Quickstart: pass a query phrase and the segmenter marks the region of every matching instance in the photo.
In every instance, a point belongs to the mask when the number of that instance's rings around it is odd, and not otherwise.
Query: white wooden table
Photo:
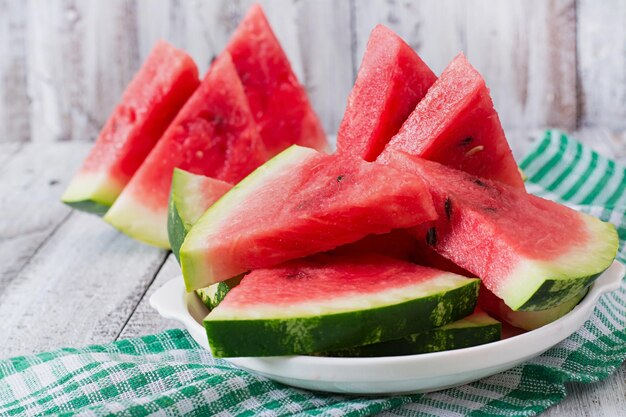
[[[180,273],[174,257],[167,252],[141,244],[116,231],[97,217],[72,210],[59,202],[60,195],[90,147],[86,142],[34,144],[9,143],[0,145],[0,250],[2,257],[0,272],[0,358],[71,346],[110,342],[115,340],[158,332],[167,328],[178,327],[177,323],[161,319],[148,305],[148,297],[162,284]],[[569,398],[546,412],[551,416],[617,416],[626,413],[626,367],[622,367],[606,381],[589,385],[573,384],[568,387]],[[579,137],[602,152],[626,162],[626,142],[622,136],[594,131],[580,133]],[[509,135],[515,152],[519,155],[528,142],[527,135]]]

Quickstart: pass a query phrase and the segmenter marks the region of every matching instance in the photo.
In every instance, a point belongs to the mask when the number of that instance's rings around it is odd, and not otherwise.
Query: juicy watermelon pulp
[[[524,183],[507,141],[483,78],[469,63],[463,54],[459,54],[444,71],[412,113],[397,134],[391,140],[381,155],[381,160],[388,158],[390,153],[400,151],[444,164],[480,177],[492,179],[520,189],[524,189]]]
[[[404,174],[391,168],[342,155],[326,155],[307,148],[293,146],[266,163],[245,179],[212,206],[192,228],[184,242],[180,253],[183,275],[188,289],[197,289],[257,268],[270,267],[289,260],[310,255],[356,241],[370,234],[387,233],[393,229],[409,227],[433,219],[435,215],[430,196],[421,180],[413,175]]]
[[[199,84],[197,68],[192,59],[185,53],[163,41],[159,41],[156,45],[125,91],[120,102],[108,119],[80,170],[73,179],[62,198],[63,202],[75,208],[100,214],[104,214],[117,198],[180,109]]]
[[[313,259],[298,260],[273,268],[255,270],[243,278],[239,286],[233,288],[219,305],[205,318],[204,322],[212,352],[216,357],[241,356],[268,356],[318,352],[395,339],[419,331],[441,326],[471,314],[475,306],[479,281],[389,258],[370,254],[362,256],[343,258],[319,256]]]
[[[415,229],[417,237],[454,263],[479,277],[487,288],[503,300],[513,310],[541,310],[550,308],[578,294],[612,263],[617,251],[618,241],[615,229],[612,225],[559,204],[528,194],[521,190],[493,181],[483,179],[396,151],[387,161],[391,166],[420,175],[428,185],[439,217],[434,223],[422,225]]]
[[[225,53],[215,60],[200,86],[183,108],[116,202],[105,216],[105,220],[127,234],[147,243],[168,248],[167,221],[168,198],[174,167],[228,182],[236,183],[265,161],[267,156],[252,116],[240,81],[229,55]]]
[[[226,48],[232,58],[243,85],[256,123],[266,148],[271,157],[293,144],[309,147],[322,151],[328,148],[326,137],[320,122],[310,104],[304,87],[299,83],[281,46],[274,34],[260,5],[254,4],[235,31]]]
[[[391,30],[382,25],[377,25],[371,33],[356,81],[348,100],[348,104],[337,135],[337,152],[350,154],[373,162],[391,138],[396,133],[436,79],[435,75],[413,50],[413,49]]]

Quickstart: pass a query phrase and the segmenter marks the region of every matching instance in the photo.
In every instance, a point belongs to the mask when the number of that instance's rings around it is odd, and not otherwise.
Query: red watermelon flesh
[[[356,242],[341,246],[326,253],[329,255],[336,256],[354,256],[366,253],[373,253],[393,258],[412,262],[421,265],[430,267],[468,277],[473,277],[471,273],[458,266],[448,259],[438,254],[421,239],[415,238],[415,232],[409,229],[397,229],[385,234],[370,235]]]
[[[373,253],[383,255],[391,258],[410,261],[415,257],[418,242],[414,235],[406,229],[397,229],[385,234],[375,234],[369,235],[358,241],[338,247],[329,252],[328,255],[337,256],[354,256],[366,253]]]
[[[524,183],[507,141],[483,78],[469,63],[463,54],[459,54],[444,71],[412,113],[397,134],[391,140],[381,155],[384,159],[390,152],[401,151],[430,160],[485,178],[496,180],[520,189],[524,189]]]
[[[197,66],[186,53],[173,47],[164,41],[159,41],[156,45],[125,91],[120,102],[109,117],[91,151],[63,197],[63,201],[78,208],[95,211],[103,214],[115,200],[129,181],[180,109],[199,84]]]
[[[229,55],[225,53],[215,61],[198,89],[183,108],[117,201],[105,216],[106,220],[122,231],[144,242],[162,247],[169,247],[167,232],[167,213],[169,192],[174,167],[227,182],[236,183],[265,161],[267,156],[253,119],[241,84]]]
[[[262,166],[232,189],[213,205],[191,229],[180,251],[181,264],[188,289],[201,288],[256,268],[270,267],[286,261],[326,251],[360,239],[370,234],[386,233],[397,228],[405,228],[433,219],[435,215],[430,196],[421,180],[416,176],[399,172],[392,168],[343,155],[326,155],[307,148],[293,146]]]
[[[377,25],[371,33],[356,81],[348,100],[347,107],[337,135],[337,152],[346,152],[369,161],[374,161],[389,141],[398,131],[403,123],[426,93],[437,77],[413,50],[395,33],[383,25]]]
[[[274,155],[294,144],[310,147],[321,151],[327,149],[328,145],[321,123],[310,105],[305,89],[298,81],[280,44],[274,34],[260,5],[256,4],[251,7],[231,38],[226,48],[231,55],[242,83],[261,136],[270,155]]]
[[[614,227],[595,218],[498,182],[487,180],[397,151],[385,162],[397,168],[420,175],[427,183],[439,216],[436,222],[418,227],[417,236],[439,253],[461,267],[481,278],[487,288],[505,301],[511,309],[535,310],[548,309],[577,294],[611,264],[617,251],[617,236]]]

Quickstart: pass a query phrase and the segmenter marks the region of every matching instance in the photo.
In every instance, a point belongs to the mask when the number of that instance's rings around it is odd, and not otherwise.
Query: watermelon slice
[[[205,211],[223,195],[232,188],[231,184],[212,178],[175,168],[173,173],[168,212],[168,236],[171,248],[177,260],[179,260],[179,251],[184,239],[194,223],[200,218]]]
[[[477,307],[473,314],[443,326],[423,331],[398,339],[350,348],[323,354],[323,356],[348,357],[373,357],[410,355],[465,348],[493,342],[501,339],[502,324]]]
[[[439,253],[481,279],[485,286],[504,301],[513,310],[544,310],[553,307],[578,294],[612,263],[618,249],[618,239],[614,226],[556,203],[528,194],[523,191],[498,182],[479,178],[429,161],[397,152],[387,162],[399,169],[419,174],[428,183],[439,218],[433,224],[420,228],[419,237]]]
[[[246,356],[270,356],[313,353],[396,339],[416,332],[444,325],[470,314],[475,307],[479,281],[385,257],[370,254],[364,256],[339,259],[335,257],[293,261],[278,267],[256,270],[247,275],[203,321],[213,355],[219,357]]]
[[[576,295],[549,309],[536,311],[513,311],[503,301],[490,291],[483,285],[481,285],[478,302],[480,307],[494,316],[507,323],[515,327],[530,331],[536,329],[552,322],[562,317],[568,313],[584,298],[588,291],[587,287]]]
[[[465,171],[474,175],[499,181],[524,190],[524,183],[507,141],[483,78],[469,63],[463,54],[459,54],[444,71],[412,113],[397,134],[391,140],[382,154],[383,159],[389,153],[400,151],[444,164],[453,168]]]
[[[403,123],[426,93],[437,77],[412,49],[395,33],[383,25],[377,25],[371,33],[356,81],[348,99],[347,107],[337,135],[337,152],[346,152],[373,162],[389,141],[398,131]]]
[[[80,170],[73,179],[62,197],[63,202],[75,208],[102,215],[112,205],[180,109],[199,84],[198,73],[195,63],[186,53],[173,47],[164,41],[159,41],[125,91],[120,102],[108,119]]]
[[[391,168],[342,155],[325,155],[309,148],[293,146],[255,171],[215,203],[191,229],[180,250],[181,265],[188,290],[201,288],[246,272],[251,269],[270,267],[289,260],[314,254],[356,241],[370,234],[386,233],[393,229],[407,227],[431,220],[435,217],[430,195],[422,181],[416,176],[402,173]]]
[[[253,114],[266,148],[271,156],[275,155],[293,144],[310,147],[322,151],[328,148],[326,137],[320,122],[309,102],[305,89],[298,81],[283,50],[274,34],[259,4],[254,4],[236,30],[226,47],[232,58],[243,85]]]
[[[227,182],[236,183],[265,161],[267,156],[253,119],[241,84],[229,55],[225,53],[216,59],[199,87],[183,108],[144,163],[115,203],[103,218],[123,232],[141,241],[160,247],[169,248],[169,242],[167,233],[168,197],[174,168],[180,168]]]

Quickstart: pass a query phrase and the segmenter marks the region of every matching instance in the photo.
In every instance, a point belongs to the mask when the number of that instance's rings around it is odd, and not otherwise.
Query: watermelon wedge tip
[[[144,63],[126,89],[120,102],[109,117],[82,166],[71,182],[62,197],[63,202],[77,209],[103,215],[116,200],[182,106],[197,87],[199,83],[196,65],[186,53],[173,47],[164,41],[160,41],[155,46]]]

